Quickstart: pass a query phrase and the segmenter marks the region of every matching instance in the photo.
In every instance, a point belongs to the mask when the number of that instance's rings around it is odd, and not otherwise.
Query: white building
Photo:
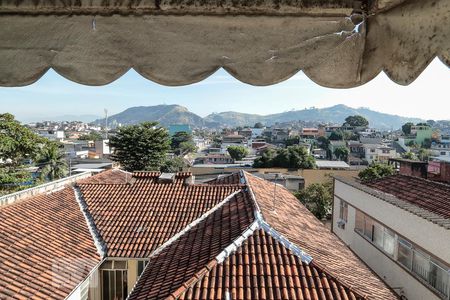
[[[386,146],[382,144],[365,144],[363,145],[364,149],[365,159],[369,164],[373,162],[374,161],[383,162],[387,162],[390,158],[394,158],[398,156],[396,152],[393,148]]]
[[[364,184],[355,180],[340,178],[335,178],[332,231],[345,243],[376,273],[394,290],[406,299],[415,300],[450,299],[450,185],[434,182],[416,177],[401,175],[395,175]]]

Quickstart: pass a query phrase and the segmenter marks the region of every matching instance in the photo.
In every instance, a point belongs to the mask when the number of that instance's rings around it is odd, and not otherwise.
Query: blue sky
[[[21,121],[41,120],[50,117],[65,115],[102,115],[105,107],[111,115],[133,106],[145,106],[161,104],[179,104],[202,116],[213,112],[234,111],[250,113],[267,114],[312,107],[326,107],[338,104],[345,104],[352,107],[366,107],[383,112],[427,119],[450,119],[450,70],[436,58],[418,79],[408,86],[400,86],[390,81],[384,73],[365,85],[350,89],[333,89],[321,87],[310,80],[301,72],[284,82],[269,87],[256,87],[239,82],[222,69],[203,81],[192,85],[179,87],[165,87],[145,79],[132,70],[111,84],[99,87],[84,86],[68,81],[51,70],[37,82],[26,87],[14,88],[0,88],[0,112],[11,112]]]

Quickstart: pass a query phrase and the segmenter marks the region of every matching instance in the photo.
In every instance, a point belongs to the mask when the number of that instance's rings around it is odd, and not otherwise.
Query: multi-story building
[[[386,163],[388,162],[390,158],[394,158],[398,155],[395,149],[382,144],[365,144],[363,145],[364,149],[364,158],[369,164],[375,161],[378,162]]]
[[[399,174],[368,182],[361,182],[354,179],[335,178],[332,231],[345,243],[377,274],[394,290],[405,299],[414,300],[450,299],[450,184],[439,183],[422,178],[408,175]],[[404,173],[420,175],[424,173],[416,165],[409,164],[399,169],[404,170],[409,166],[415,168]]]

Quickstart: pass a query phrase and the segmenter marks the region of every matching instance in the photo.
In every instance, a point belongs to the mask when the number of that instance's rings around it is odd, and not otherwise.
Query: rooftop
[[[242,171],[204,184],[193,184],[189,173],[177,173],[172,180],[161,181],[159,172],[138,172],[132,174],[116,170],[110,170],[78,182],[74,187],[69,186],[60,191],[27,199],[0,209],[0,216],[3,225],[0,241],[0,257],[7,262],[0,264],[0,297],[27,298],[35,295],[40,298],[53,299],[65,298],[104,258],[116,257],[127,258],[149,258],[149,263],[129,298],[134,299],[170,298],[174,299],[225,298],[230,295],[232,299],[265,299],[269,298],[310,299],[360,299],[364,297],[375,299],[396,299],[395,294],[373,273],[335,236],[302,205],[289,191],[277,185],[277,197],[273,197],[274,184]],[[83,259],[83,268],[76,277],[60,277],[60,285],[55,289],[51,263],[58,259],[66,260],[72,258]],[[67,264],[71,267],[79,267],[80,261]]]

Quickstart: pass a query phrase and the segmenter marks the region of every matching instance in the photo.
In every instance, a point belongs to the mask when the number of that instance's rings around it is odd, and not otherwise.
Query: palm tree
[[[50,181],[64,177],[67,174],[68,170],[67,162],[66,162],[64,154],[60,149],[58,144],[54,143],[49,143],[45,145],[41,151],[37,164],[40,168],[40,176],[41,180],[49,179]]]

